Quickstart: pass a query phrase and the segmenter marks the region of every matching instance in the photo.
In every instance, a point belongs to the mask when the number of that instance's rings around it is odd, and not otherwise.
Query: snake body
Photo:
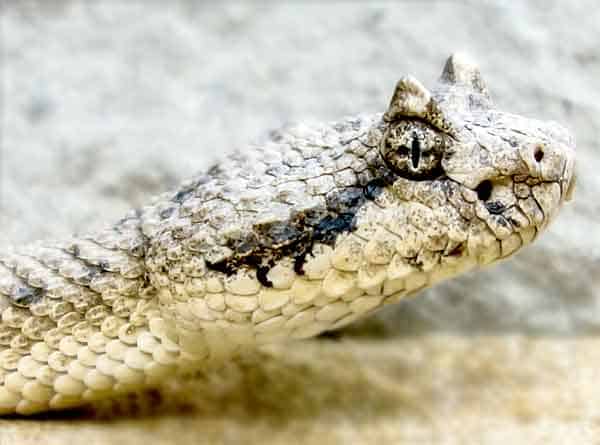
[[[410,76],[400,80],[385,114],[361,115],[329,124],[295,125],[270,134],[264,143],[239,150],[215,166],[102,231],[57,242],[39,242],[0,251],[0,413],[27,414],[82,405],[87,402],[159,384],[165,379],[221,363],[242,350],[284,340],[306,338],[347,324],[375,310],[463,272],[507,257],[532,241],[548,225],[573,189],[574,140],[562,126],[501,112],[494,107],[476,66],[459,54],[447,61],[440,82],[431,92]]]

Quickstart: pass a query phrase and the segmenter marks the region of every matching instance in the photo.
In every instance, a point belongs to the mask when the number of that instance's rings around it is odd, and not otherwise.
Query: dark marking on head
[[[540,163],[543,160],[544,156],[544,151],[542,146],[537,146],[534,153],[534,158],[536,162]]]
[[[498,215],[505,211],[506,207],[505,206],[502,202],[498,201],[491,201],[485,203],[485,206],[490,213],[493,214]]]
[[[479,200],[483,201],[487,201],[491,196],[493,188],[493,185],[490,180],[484,180],[477,186],[475,190],[477,194]]]
[[[273,287],[273,283],[268,279],[267,275],[270,269],[268,267],[262,266],[258,266],[256,270],[256,276],[259,282],[264,286],[268,288],[269,288]]]
[[[301,252],[301,253],[295,256],[294,259],[294,269],[295,273],[301,276],[305,274],[304,268],[303,268],[308,252]]]
[[[330,192],[326,197],[326,201],[327,211],[329,214],[352,213],[356,207],[361,205],[365,200],[363,189],[356,187],[351,187],[335,192]],[[318,216],[322,218],[322,215]]]
[[[367,183],[363,189],[364,197],[370,201],[374,201],[381,193],[383,189],[386,185],[391,184],[393,180],[389,182],[382,178],[377,178]]]
[[[234,252],[231,256],[217,262],[206,264],[209,269],[232,275],[241,267],[247,267],[256,270],[258,280],[266,287],[273,286],[266,276],[273,265],[283,257],[294,257],[294,271],[300,275],[304,274],[303,266],[315,243],[334,245],[336,239],[340,234],[353,231],[356,227],[356,213],[366,202],[375,200],[386,186],[394,180],[393,176],[377,178],[371,181],[363,187],[349,187],[327,194],[325,205],[305,210],[293,215],[288,219],[255,225],[252,230],[238,238],[231,238],[226,241],[226,246]]]
[[[342,233],[349,232],[354,229],[354,213],[345,213],[340,215],[328,216],[320,221],[318,225],[314,229],[313,241],[320,242],[329,245],[333,245],[337,236]]]
[[[272,263],[265,264],[260,256],[253,254],[233,258],[232,257],[216,262],[207,262],[207,267],[211,270],[217,271],[229,276],[234,275],[240,266],[256,270],[256,276],[258,281],[264,286],[269,288],[273,286],[272,282],[267,277],[268,272],[273,265]]]
[[[230,264],[225,260],[221,260],[223,261],[211,262],[207,262],[207,264],[208,268],[214,271],[219,272],[225,274],[229,276],[234,274],[235,270],[232,268],[230,268]]]

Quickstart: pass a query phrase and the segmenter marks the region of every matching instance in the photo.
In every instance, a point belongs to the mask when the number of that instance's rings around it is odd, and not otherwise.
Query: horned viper
[[[447,60],[440,81],[431,92],[411,76],[399,80],[386,113],[353,116],[334,123],[291,126],[271,133],[265,142],[240,149],[218,164],[101,231],[56,242],[38,242],[0,251],[0,413],[28,414],[80,405],[90,401],[157,384],[163,380],[230,359],[240,350],[292,339],[306,338],[344,325],[457,274],[504,259],[531,242],[545,229],[574,188],[574,138],[561,126],[496,110],[477,67],[464,56],[454,55]]]

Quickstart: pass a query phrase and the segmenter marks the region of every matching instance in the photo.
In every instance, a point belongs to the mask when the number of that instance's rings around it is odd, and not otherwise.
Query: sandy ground
[[[600,338],[536,339],[519,336],[479,336],[468,339],[461,336],[428,335],[394,340],[346,339],[339,341],[309,341],[287,350],[276,350],[267,355],[250,357],[215,374],[176,385],[164,390],[83,411],[65,413],[37,419],[0,420],[0,444],[47,444],[84,443],[91,445],[124,443],[133,444],[496,444],[595,444],[600,436],[600,407],[592,401],[600,400],[599,371],[589,365],[600,360]]]
[[[518,113],[556,120],[571,128],[578,138],[579,184],[576,199],[538,243],[505,264],[449,282],[346,333],[339,342],[309,342],[225,372],[220,385],[207,376],[148,396],[162,400],[150,414],[133,403],[118,405],[120,415],[110,416],[111,406],[63,417],[0,421],[0,444],[77,442],[83,435],[91,443],[113,443],[120,437],[135,443],[508,443],[592,443],[598,428],[595,367],[600,368],[596,335],[600,327],[600,200],[599,151],[600,116],[600,11],[595,1],[423,2],[233,3],[191,2],[54,0],[42,2],[3,0],[0,19],[1,129],[0,138],[0,244],[63,236],[103,225],[230,151],[284,123],[309,119],[334,119],[357,112],[384,109],[395,82],[402,74],[411,73],[429,85],[438,77],[444,59],[454,50],[465,50],[477,59],[499,107]]]

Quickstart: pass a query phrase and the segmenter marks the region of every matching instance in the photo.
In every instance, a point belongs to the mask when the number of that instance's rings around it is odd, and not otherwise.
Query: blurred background
[[[589,443],[600,422],[600,397],[593,397],[600,346],[593,336],[600,331],[600,147],[600,9],[594,0],[562,1],[245,2],[159,1],[3,0],[0,19],[1,128],[0,149],[0,243],[21,243],[41,238],[55,238],[101,226],[208,165],[222,155],[288,122],[307,120],[334,120],[354,113],[384,110],[398,77],[410,73],[429,86],[438,78],[445,58],[455,50],[467,51],[478,61],[498,107],[515,113],[555,120],[570,128],[577,136],[578,182],[575,199],[536,244],[499,266],[459,278],[393,308],[341,334],[342,342],[306,346],[306,361],[319,360],[335,370],[336,362],[317,354],[354,357],[353,365],[371,385],[372,373],[391,366],[386,360],[412,360],[400,374],[390,371],[385,385],[410,393],[365,413],[358,398],[333,421],[324,414],[298,422],[287,419],[272,427],[240,417],[218,416],[224,411],[218,395],[203,395],[214,403],[215,443],[245,443],[235,435],[240,424],[246,424],[244,441],[281,444],[301,430],[305,440],[338,443],[500,443],[507,439],[529,443]],[[484,382],[470,405],[462,399],[473,376],[460,367],[475,357]],[[418,408],[429,414],[413,422],[414,409],[397,416],[398,403],[422,399],[425,384],[433,405]],[[297,381],[292,368],[282,377],[290,386],[307,385],[299,394],[321,393],[318,379]],[[232,391],[251,392],[242,404],[251,412],[263,400],[240,380]],[[184,427],[180,443],[196,437],[198,425],[213,425],[204,418]],[[331,396],[363,386],[343,379]],[[137,428],[112,431],[137,441]],[[332,410],[307,396],[314,410]],[[373,421],[354,428],[348,424],[365,417]],[[46,425],[28,438],[54,432]],[[556,417],[554,408],[568,406],[567,414]],[[533,396],[531,382],[545,382]],[[8,435],[13,424],[4,424],[0,437]],[[160,424],[167,444],[170,425]],[[458,415],[456,423],[444,421],[449,413]],[[270,414],[290,407],[275,404]],[[268,388],[271,373],[262,368]],[[12,437],[25,440],[18,427]],[[273,389],[269,399],[283,395]],[[104,432],[95,430],[101,444]],[[527,371],[513,371],[525,363]],[[502,403],[507,393],[517,395]]]

